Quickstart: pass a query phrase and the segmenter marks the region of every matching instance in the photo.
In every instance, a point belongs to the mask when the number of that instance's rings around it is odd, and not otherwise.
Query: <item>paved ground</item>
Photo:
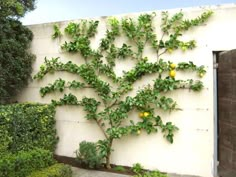
[[[128,175],[124,175],[112,173],[105,172],[92,170],[88,170],[76,168],[72,167],[73,173],[73,177],[131,177]]]
[[[73,177],[132,177],[128,175],[126,175],[118,174],[114,173],[98,171],[94,170],[89,170],[81,169],[73,167],[72,166],[73,173]],[[198,177],[196,176],[182,175],[170,174],[169,173],[169,177]],[[234,175],[233,177],[235,177]]]

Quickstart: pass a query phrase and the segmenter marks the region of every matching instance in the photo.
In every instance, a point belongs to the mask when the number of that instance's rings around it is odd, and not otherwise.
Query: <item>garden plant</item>
[[[55,107],[52,105],[39,104],[27,103],[20,103],[22,104],[0,105],[0,139],[1,143],[0,148],[0,177],[26,177],[29,175],[32,177],[48,177],[52,176],[57,177],[68,177],[72,175],[70,167],[66,165],[56,163],[53,156],[58,140],[56,133],[55,124],[56,123],[55,118]]]
[[[206,74],[206,68],[203,66],[197,66],[192,61],[176,63],[164,59],[163,56],[167,53],[171,54],[176,50],[181,50],[184,52],[196,48],[196,40],[183,41],[182,37],[184,33],[194,27],[204,24],[212,14],[212,11],[206,11],[199,16],[193,19],[185,19],[182,11],[170,16],[168,12],[162,12],[160,28],[161,33],[157,34],[153,23],[157,17],[155,13],[147,14],[142,14],[137,18],[122,18],[124,19],[111,18],[107,19],[107,29],[105,35],[100,41],[99,47],[95,49],[92,47],[91,42],[97,34],[97,30],[99,25],[99,21],[91,20],[82,20],[78,23],[70,22],[62,33],[59,25],[54,26],[55,33],[51,37],[62,39],[63,34],[70,38],[70,41],[66,41],[61,47],[64,51],[75,54],[79,54],[78,60],[84,60],[83,64],[78,65],[71,61],[65,63],[61,62],[59,58],[45,59],[44,64],[40,66],[40,70],[33,78],[38,80],[43,79],[46,74],[58,72],[67,72],[78,75],[78,80],[68,81],[59,78],[52,83],[40,89],[40,94],[43,97],[52,92],[62,92],[68,89],[78,89],[82,94],[84,89],[94,90],[97,94],[97,97],[90,97],[84,96],[80,101],[73,93],[66,94],[59,100],[52,100],[52,104],[56,106],[71,105],[78,106],[82,106],[87,113],[85,119],[96,122],[104,135],[104,139],[92,143],[88,142],[83,142],[83,146],[91,147],[91,149],[96,150],[97,159],[93,162],[92,166],[95,167],[103,162],[106,162],[106,168],[111,168],[110,161],[111,154],[113,150],[112,146],[114,141],[128,135],[138,135],[142,132],[151,133],[162,132],[167,141],[173,144],[174,134],[179,128],[171,122],[167,122],[159,115],[157,111],[162,110],[169,112],[179,110],[176,101],[166,95],[170,92],[179,89],[188,89],[192,91],[198,92],[202,90],[204,86],[201,78]],[[128,95],[134,89],[133,84],[146,75],[155,75],[156,77],[152,84],[145,85],[137,91],[135,96]],[[117,63],[123,60],[133,60],[136,64],[130,71],[124,71],[122,76],[118,76],[115,69]],[[195,80],[194,79],[182,80],[176,79],[177,72],[195,72],[199,79]],[[156,53],[155,62],[143,54],[144,50],[148,45]],[[89,163],[88,159],[84,159],[86,152],[81,153],[78,149],[77,155],[81,162]],[[134,121],[128,114],[133,111],[138,111],[139,121]],[[124,39],[124,43],[120,47],[116,43],[117,38]]]

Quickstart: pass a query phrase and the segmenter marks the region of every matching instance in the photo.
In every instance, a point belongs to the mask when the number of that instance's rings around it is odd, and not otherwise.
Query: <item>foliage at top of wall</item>
[[[20,151],[27,151],[36,148],[36,147],[49,150],[54,152],[58,139],[56,135],[55,120],[55,107],[51,105],[24,103],[26,104],[1,105],[0,108],[0,128],[1,126],[0,135],[3,130],[5,132],[3,136],[6,136],[4,142],[1,142],[1,146],[5,143],[6,146],[4,148],[13,153]],[[3,138],[1,135],[1,140]]]
[[[1,8],[0,14],[0,18],[4,18],[23,17],[26,12],[31,11],[35,9],[35,0],[1,0],[0,3],[0,10]]]
[[[40,93],[42,97],[52,92],[62,92],[68,89],[87,89],[94,90],[97,94],[99,98],[93,98],[85,96],[82,100],[78,100],[76,96],[72,94],[64,94],[64,97],[59,100],[52,100],[53,105],[59,106],[66,105],[75,105],[82,106],[87,113],[85,118],[97,123],[104,135],[104,140],[100,140],[96,143],[98,151],[106,161],[106,167],[110,169],[110,157],[112,150],[113,140],[118,139],[130,134],[137,135],[144,131],[148,134],[161,131],[169,142],[173,143],[174,134],[178,128],[171,122],[164,121],[158,114],[159,111],[170,111],[179,110],[176,101],[169,97],[167,93],[179,89],[188,89],[194,91],[200,91],[204,88],[202,80],[194,80],[190,78],[187,80],[175,79],[176,73],[180,72],[189,71],[196,72],[200,79],[205,75],[206,71],[205,66],[197,66],[192,61],[187,62],[173,63],[162,58],[165,53],[172,53],[176,50],[180,49],[184,52],[195,48],[197,42],[193,40],[185,41],[180,37],[187,31],[206,22],[212,14],[212,11],[206,11],[199,16],[193,19],[184,19],[183,11],[170,16],[168,12],[162,12],[160,27],[162,33],[157,35],[153,22],[156,17],[156,13],[148,14],[142,14],[137,18],[124,18],[120,20],[113,18],[108,19],[107,29],[104,37],[100,40],[99,47],[95,49],[91,47],[91,40],[96,34],[99,21],[89,20],[91,21],[83,20],[78,23],[71,22],[64,30],[65,35],[69,36],[71,41],[67,41],[61,46],[64,51],[80,54],[79,60],[83,59],[84,63],[80,65],[75,64],[71,61],[64,63],[60,62],[59,58],[45,59],[44,64],[40,66],[40,71],[33,77],[36,79],[42,79],[47,73],[62,72],[67,72],[75,74],[82,79],[82,82],[75,80],[69,82],[60,78],[56,80],[52,83],[40,89]],[[133,84],[144,76],[150,74],[156,74],[156,79],[150,84],[145,85],[137,91],[136,96],[127,96],[128,93],[133,90]],[[124,72],[122,76],[118,77],[114,70],[117,61],[131,59],[137,63],[131,70]],[[151,47],[156,56],[155,62],[151,62],[144,54],[144,50],[147,45]],[[129,112],[139,110],[139,120],[132,120],[129,116]],[[55,33],[53,34],[53,38],[60,37],[62,34],[58,26],[54,26]],[[128,40],[128,43],[124,43],[118,47],[115,42],[118,37]],[[102,80],[101,75],[107,77],[110,82]]]

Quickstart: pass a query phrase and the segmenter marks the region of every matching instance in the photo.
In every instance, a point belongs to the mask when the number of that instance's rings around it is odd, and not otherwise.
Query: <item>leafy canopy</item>
[[[32,64],[35,57],[29,51],[30,44],[33,38],[32,32],[26,27],[22,25],[20,21],[15,18],[23,16],[26,12],[34,9],[35,0],[1,0],[0,3],[0,103],[7,103],[11,102],[16,95],[20,92],[22,88],[26,86],[30,77],[32,70]]]
[[[28,50],[30,46],[30,42],[32,41],[33,35],[31,31],[26,27],[22,25],[19,21],[12,19],[2,19],[0,22],[0,72],[0,103],[9,103],[21,90],[23,88],[27,85],[28,81],[31,76],[32,68],[32,64],[35,57]]]
[[[13,17],[22,17],[24,16],[26,12],[31,11],[35,9],[35,0],[1,0],[0,3],[0,18]]]

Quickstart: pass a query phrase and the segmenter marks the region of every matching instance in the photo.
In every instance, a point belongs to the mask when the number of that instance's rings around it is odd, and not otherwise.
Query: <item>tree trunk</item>
[[[106,167],[107,169],[111,169],[110,160],[111,155],[111,151],[113,140],[114,139],[111,139],[109,145],[109,149],[110,149],[107,154],[106,159]]]
[[[109,153],[106,158],[106,167],[107,169],[111,169],[110,160],[110,153]]]

